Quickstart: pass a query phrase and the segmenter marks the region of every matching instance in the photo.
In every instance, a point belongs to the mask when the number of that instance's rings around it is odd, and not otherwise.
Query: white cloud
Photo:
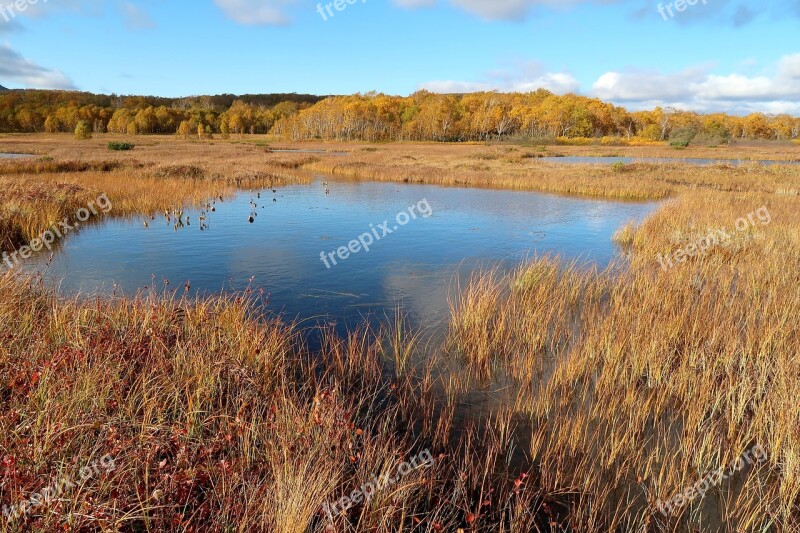
[[[39,0],[35,3],[27,2],[25,11],[19,12],[19,17],[15,16],[11,23],[21,28],[20,21],[25,17],[33,19],[40,19],[48,17],[57,16],[66,12],[91,17],[103,17],[106,13],[106,7],[110,4],[116,6],[119,10],[126,27],[131,30],[137,30],[154,28],[156,25],[144,9],[132,1],[121,1],[111,2],[107,0],[51,0],[47,1]],[[7,3],[14,3],[9,0],[0,0],[0,5]],[[0,26],[0,34],[5,30]]]
[[[650,18],[661,21],[662,17],[657,10],[658,1],[642,0],[441,0],[441,3],[446,3],[486,20],[525,20],[538,8],[555,9],[569,8],[585,4],[608,5],[621,5],[627,7],[634,18]],[[800,2],[796,0],[763,0],[754,8],[755,3],[750,0],[708,0],[697,4],[679,13],[673,9],[674,17],[665,16],[672,23],[681,25],[712,21],[716,24],[721,23],[738,27],[743,26],[762,16],[778,19],[800,15]],[[393,0],[394,5],[407,8],[430,7],[440,3],[436,0]],[[663,0],[664,5],[674,4],[673,0]]]
[[[145,11],[131,2],[127,2],[120,5],[120,10],[123,15],[126,27],[131,30],[151,29],[156,27],[155,23]]]
[[[580,83],[571,74],[565,73],[545,73],[533,79],[516,81],[513,85],[513,90],[520,92],[530,92],[542,88],[557,94],[562,94],[578,92],[580,88]]]
[[[541,65],[535,62],[517,63],[511,72],[504,70],[498,70],[488,73],[483,81],[467,81],[445,80],[431,81],[421,84],[420,88],[439,93],[463,93],[495,90],[505,92],[531,92],[541,88],[549,90],[557,94],[576,92],[580,89],[580,83],[570,73],[545,72]]]
[[[229,18],[235,22],[245,25],[284,25],[288,24],[292,21],[285,12],[286,8],[296,4],[298,0],[214,0],[214,2],[225,14]]]
[[[487,20],[517,20],[524,19],[534,7],[563,8],[585,3],[617,3],[631,0],[447,0],[450,4]],[[430,7],[436,5],[437,0],[393,0],[394,4],[406,8]]]
[[[649,17],[659,21],[661,17],[653,4],[642,6],[643,0],[391,0],[392,5],[407,9],[429,8],[441,4],[446,4],[489,21],[505,20],[516,21],[527,19],[536,9],[567,9],[585,4],[627,6],[635,18]],[[678,24],[687,24],[710,20],[738,26],[744,25],[763,14],[774,17],[786,17],[787,10],[794,15],[800,14],[800,5],[792,7],[799,0],[765,0],[765,5],[754,11],[745,0],[714,0],[714,5],[701,5],[685,11],[670,20]],[[233,21],[245,25],[284,25],[292,23],[287,11],[303,0],[214,0],[215,4]],[[99,2],[104,0],[60,0],[68,3]]]
[[[489,20],[515,20],[525,18],[532,8],[540,6],[555,8],[567,7],[582,3],[590,3],[586,0],[449,0],[452,4],[467,11]]]
[[[435,80],[421,84],[420,88],[436,93],[450,94],[455,93],[466,93],[487,91],[496,90],[497,88],[485,83],[477,82],[467,82],[451,80]]]
[[[657,105],[677,107],[699,111],[725,111],[731,113],[745,113],[754,111],[773,112],[796,112],[800,107],[800,54],[782,57],[771,75],[747,76],[736,72],[722,75],[710,73],[708,67],[698,67],[674,73],[662,73],[640,70],[631,70],[624,72],[612,71],[601,75],[593,85],[590,95],[635,109],[651,108]]]
[[[24,15],[35,18],[42,18],[57,14],[64,11],[83,14],[91,16],[100,16],[104,13],[106,0],[50,0],[46,2],[39,0],[35,3],[28,3]]]
[[[436,4],[436,0],[393,0],[394,4],[404,8],[409,8],[409,9],[425,7],[431,7]]]
[[[800,53],[782,57],[768,72],[752,76],[734,72],[721,74],[711,72],[712,65],[701,65],[671,73],[640,69],[605,72],[583,94],[601,99],[634,110],[651,109],[657,106],[708,112],[722,111],[734,114],[744,114],[752,112],[779,113],[800,113]],[[542,88],[557,94],[581,93],[581,83],[569,73],[547,72],[537,62],[517,63],[512,70],[498,70],[488,73],[476,81],[440,80],[423,83],[420,88],[439,93],[465,93],[482,91],[529,92]]]
[[[653,71],[636,70],[623,73],[614,71],[608,72],[599,77],[593,86],[592,94],[604,100],[625,101],[652,100],[660,100],[664,99],[676,101],[691,97],[692,91],[691,86],[702,79],[704,72],[696,69],[692,69],[672,74],[663,74]]]
[[[789,79],[800,79],[800,53],[797,54],[789,55],[782,58],[779,65],[781,75]]]
[[[517,20],[524,19],[534,7],[562,8],[585,3],[605,4],[636,1],[634,0],[447,0],[450,4],[487,20]],[[245,25],[285,25],[291,22],[286,9],[298,4],[300,0],[214,0],[215,4],[233,21]],[[438,0],[391,0],[394,5],[407,9],[428,8],[437,5]]]
[[[75,89],[73,82],[60,71],[48,69],[36,64],[25,58],[7,45],[2,45],[0,49],[0,80],[8,81],[13,85],[20,85],[26,88],[53,89]]]

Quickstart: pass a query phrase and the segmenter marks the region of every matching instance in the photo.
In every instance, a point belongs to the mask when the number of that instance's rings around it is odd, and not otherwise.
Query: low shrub
[[[684,128],[674,132],[670,137],[670,147],[677,149],[681,149],[688,148],[697,135],[697,132],[691,128]]]
[[[134,149],[135,145],[131,143],[113,141],[108,143],[108,149],[114,151],[128,151]]]

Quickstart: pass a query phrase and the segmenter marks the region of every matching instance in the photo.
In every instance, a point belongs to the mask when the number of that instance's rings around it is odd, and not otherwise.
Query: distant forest
[[[421,91],[405,97],[373,93],[329,97],[298,94],[273,94],[198,96],[179,98],[103,95],[80,92],[31,90],[3,90],[0,94],[0,132],[73,132],[79,126],[97,133],[107,132],[126,135],[163,134],[205,137],[271,133],[289,140],[391,141],[479,141],[508,139],[582,139],[664,141],[686,146],[691,143],[724,144],[733,139],[766,140],[800,140],[800,118],[785,115],[754,114],[739,116],[721,113],[703,114],[667,108],[633,112],[600,100],[574,94],[560,95],[541,89],[530,93],[507,93],[489,92],[444,95]]]

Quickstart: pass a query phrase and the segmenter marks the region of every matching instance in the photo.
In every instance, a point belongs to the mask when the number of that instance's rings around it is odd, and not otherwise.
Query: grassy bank
[[[268,165],[256,158],[243,158],[233,170],[217,159],[193,161],[178,159],[140,160],[132,158],[84,159],[57,160],[46,158],[0,160],[0,186],[4,197],[0,209],[0,250],[10,250],[31,241],[54,224],[65,219],[74,220],[76,212],[105,193],[114,207],[105,216],[117,217],[140,216],[147,219],[163,212],[204,205],[210,201],[232,195],[242,188],[259,188],[308,181],[308,174],[298,170],[299,164],[286,159],[273,159]]]
[[[295,329],[274,319],[259,320],[258,296],[218,297],[196,302],[161,293],[87,302],[59,299],[36,284],[8,276],[0,278],[0,391],[5,405],[0,420],[0,449],[3,458],[2,499],[4,505],[26,501],[57,479],[76,477],[78,469],[102,456],[113,457],[115,468],[78,483],[53,500],[2,526],[7,531],[103,530],[108,531],[357,531],[409,529],[451,531],[477,522],[503,524],[508,531],[527,531],[548,521],[544,495],[533,485],[514,483],[524,471],[508,467],[506,456],[511,448],[508,415],[455,436],[451,429],[452,413],[434,400],[432,378],[425,369],[406,368],[402,377],[395,375],[387,362],[408,346],[390,330],[379,332],[357,331],[345,339],[328,336],[321,353],[311,355],[302,345]],[[397,478],[374,491],[371,499],[329,517],[322,508],[385,474]],[[404,471],[402,464],[423,451],[431,453],[429,466]]]
[[[540,161],[540,155],[563,154],[560,147],[546,148],[542,151],[518,146],[474,146],[468,151],[459,146],[426,146],[419,147],[394,147],[373,152],[352,152],[348,157],[323,159],[306,164],[303,168],[351,179],[524,190],[602,198],[633,200],[662,199],[684,191],[750,191],[797,195],[800,190],[800,174],[797,167],[781,165],[768,167],[753,163],[740,166],[725,163],[701,167],[679,163],[658,164],[646,163],[591,165],[564,164]],[[649,152],[631,151],[627,155],[634,157],[652,157],[663,154],[657,149]],[[676,157],[675,153],[664,156]]]

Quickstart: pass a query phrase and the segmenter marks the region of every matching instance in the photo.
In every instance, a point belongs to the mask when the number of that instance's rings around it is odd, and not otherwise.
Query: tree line
[[[207,126],[214,132],[221,133],[228,125],[236,133],[268,133],[275,121],[288,113],[294,113],[324,99],[320,96],[300,94],[277,94],[196,96],[180,98],[167,98],[151,96],[128,96],[106,95],[69,91],[16,90],[0,92],[0,132],[10,133],[17,132],[73,132],[79,123],[87,122],[94,133],[175,134],[184,121],[195,132],[198,125]]]
[[[704,114],[667,108],[633,112],[598,99],[573,94],[559,95],[541,89],[528,93],[483,92],[464,94],[437,94],[422,90],[406,97],[373,93],[326,97],[293,94],[200,96],[174,99],[145,96],[100,95],[65,91],[3,91],[0,95],[0,132],[73,132],[80,122],[94,133],[208,135],[219,134],[223,136],[270,133],[293,140],[382,141],[434,141],[447,142],[501,140],[505,138],[553,139],[560,138],[616,138],[664,141],[685,145],[691,142],[724,143],[732,139],[788,140],[800,138],[800,118],[784,114],[772,115],[757,113],[741,116],[722,113]]]

